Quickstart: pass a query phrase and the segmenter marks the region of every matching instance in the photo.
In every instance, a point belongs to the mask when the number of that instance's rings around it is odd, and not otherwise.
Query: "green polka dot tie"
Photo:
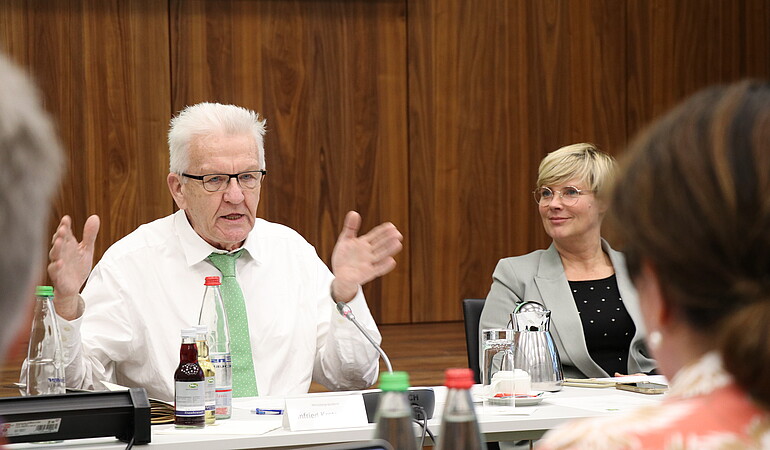
[[[233,389],[233,397],[244,397],[257,396],[258,392],[250,343],[247,313],[243,294],[235,275],[235,262],[241,256],[243,249],[230,254],[213,253],[207,258],[222,274],[221,290],[224,306],[227,314],[230,336],[232,363]]]

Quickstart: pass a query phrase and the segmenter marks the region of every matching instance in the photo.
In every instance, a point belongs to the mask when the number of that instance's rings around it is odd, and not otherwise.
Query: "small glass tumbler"
[[[503,329],[483,329],[482,334],[482,365],[481,370],[482,394],[485,407],[504,408],[515,408],[514,351],[514,330],[502,328]]]

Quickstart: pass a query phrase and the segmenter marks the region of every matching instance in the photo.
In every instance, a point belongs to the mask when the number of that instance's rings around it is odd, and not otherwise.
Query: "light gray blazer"
[[[493,282],[480,319],[480,331],[487,328],[505,328],[509,320],[509,316],[518,303],[525,301],[535,301],[544,305],[551,313],[550,330],[557,347],[566,377],[578,378],[610,376],[589,355],[581,321],[557,250],[553,244],[546,250],[538,250],[526,255],[500,259],[493,275]],[[606,241],[602,239],[602,248],[609,256],[615,271],[620,294],[623,302],[636,327],[636,332],[631,342],[628,357],[628,374],[651,371],[657,366],[644,345],[645,331],[636,291],[631,283],[622,253],[613,250]]]

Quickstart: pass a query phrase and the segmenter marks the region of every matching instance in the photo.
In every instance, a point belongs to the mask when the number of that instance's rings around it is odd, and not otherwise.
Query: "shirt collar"
[[[188,266],[192,266],[205,260],[212,252],[227,253],[226,251],[215,248],[198,235],[189,222],[183,209],[178,211],[174,215],[173,222],[175,230],[180,242]],[[241,248],[246,249],[246,254],[241,256],[241,258],[252,258],[255,262],[260,263],[257,239],[254,236],[254,229],[252,229]]]
[[[686,398],[698,396],[707,394],[732,382],[732,377],[723,369],[721,356],[716,351],[712,351],[705,354],[697,361],[681,369],[675,375],[671,381],[669,395]]]

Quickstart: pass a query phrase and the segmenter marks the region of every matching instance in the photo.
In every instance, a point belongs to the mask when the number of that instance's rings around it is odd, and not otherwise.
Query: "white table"
[[[642,404],[660,402],[662,395],[645,395],[608,388],[601,389],[564,387],[562,391],[555,393],[546,393],[544,400],[537,406],[516,407],[522,412],[531,411],[530,415],[491,415],[486,413],[481,405],[476,406],[481,431],[487,441],[506,441],[539,438],[548,430],[570,419],[590,417],[619,413]],[[219,434],[216,426],[198,430],[169,430],[171,434],[162,434],[164,429],[173,428],[173,425],[153,426],[152,443],[147,446],[135,446],[135,448],[161,448],[171,450],[190,450],[192,443],[205,443],[206,450],[242,448],[269,448],[319,445],[333,443],[368,440],[373,438],[374,423],[364,427],[331,429],[313,431],[295,432],[279,428],[262,435],[247,435]],[[24,444],[8,445],[9,449],[43,448],[48,449],[71,448],[116,450],[125,448],[126,444],[110,438],[97,438],[65,441],[61,443],[40,445]],[[276,426],[280,425],[282,416],[258,416],[243,409],[234,409],[233,418],[228,420],[233,425],[222,425],[254,427],[271,423]],[[437,437],[440,427],[440,418],[446,392],[445,387],[436,387],[436,408],[433,419],[429,420],[429,428]],[[309,395],[325,395],[321,393]]]

